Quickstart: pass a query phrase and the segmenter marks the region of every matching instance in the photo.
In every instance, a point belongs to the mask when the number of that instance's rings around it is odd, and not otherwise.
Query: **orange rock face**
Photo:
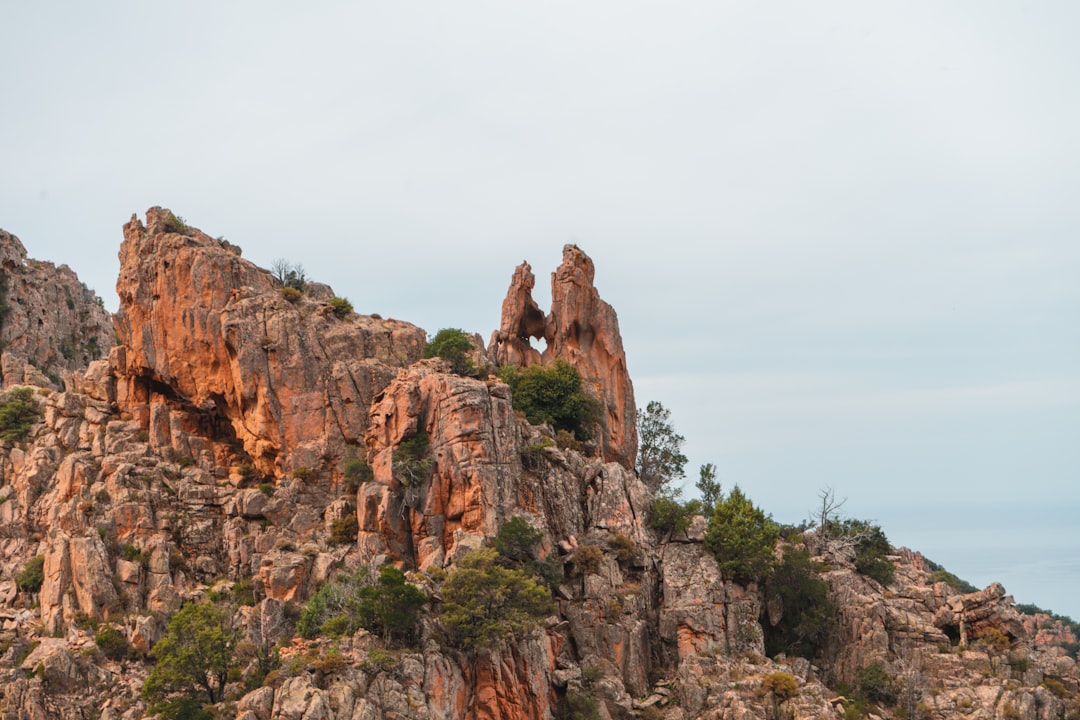
[[[496,363],[524,366],[537,363],[548,364],[561,359],[575,367],[601,400],[605,411],[602,418],[601,451],[604,459],[632,467],[637,455],[636,408],[632,383],[628,371],[616,313],[610,305],[601,299],[594,285],[595,267],[591,259],[575,245],[565,245],[563,251],[563,262],[552,276],[552,308],[545,318],[530,295],[535,281],[528,263],[524,263],[515,270],[507,295],[503,302],[500,329],[492,336],[491,351]],[[545,339],[547,346],[542,354],[530,345],[530,338]]]
[[[299,468],[316,469],[333,457],[340,457],[344,444],[362,439],[372,398],[392,379],[397,367],[420,358],[426,340],[423,330],[407,323],[355,315],[339,320],[325,301],[333,294],[323,286],[315,286],[294,303],[281,296],[279,282],[269,273],[242,259],[234,248],[189,227],[179,226],[169,211],[152,207],[145,226],[135,218],[125,225],[117,290],[121,303],[114,325],[124,350],[117,373],[123,380],[119,399],[152,433],[153,442],[159,447],[177,443],[170,430],[187,424],[198,435],[219,438],[240,445],[261,472],[276,475]]]

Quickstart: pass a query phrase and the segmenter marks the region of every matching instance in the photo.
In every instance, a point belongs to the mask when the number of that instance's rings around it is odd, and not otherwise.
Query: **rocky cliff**
[[[833,608],[827,641],[816,659],[765,655],[765,634],[795,608],[774,605],[764,587],[726,578],[703,543],[704,519],[697,517],[686,531],[658,534],[648,523],[654,497],[634,473],[633,393],[614,313],[594,291],[592,260],[570,245],[555,276],[552,312],[545,317],[531,300],[532,275],[526,263],[516,270],[491,352],[499,362],[547,362],[527,338],[546,337],[546,356],[570,361],[605,402],[604,441],[590,453],[559,445],[549,427],[531,425],[514,411],[510,388],[497,380],[456,376],[440,358],[422,360],[425,333],[414,325],[339,311],[325,285],[287,293],[278,278],[242,259],[237,249],[186,225],[167,210],[155,208],[124,226],[115,346],[105,358],[80,357],[64,389],[26,373],[39,414],[27,434],[0,444],[0,718],[150,718],[142,687],[156,659],[149,653],[182,607],[213,602],[240,633],[222,700],[209,709],[212,717],[260,720],[595,718],[802,718],[877,717],[1057,719],[1076,712],[1080,679],[1073,657],[1038,644],[1000,585],[966,595],[933,581],[918,553],[894,551],[895,578],[885,587],[842,557],[819,557]],[[554,598],[544,618],[491,645],[462,646],[449,630],[450,581],[513,520],[536,534],[527,557],[500,556],[504,569],[530,562]],[[300,632],[315,602],[342,602],[340,579],[390,563],[430,600],[401,641],[373,626]],[[868,707],[844,699],[838,690],[858,685],[868,667],[885,673],[882,697]],[[76,296],[74,314],[98,305],[92,297]],[[794,536],[776,552],[798,545]]]
[[[60,390],[65,375],[93,360],[103,357],[114,344],[114,335],[110,316],[94,293],[85,286],[68,266],[30,259],[18,238],[0,229],[0,364],[0,385],[5,388],[25,382]]]

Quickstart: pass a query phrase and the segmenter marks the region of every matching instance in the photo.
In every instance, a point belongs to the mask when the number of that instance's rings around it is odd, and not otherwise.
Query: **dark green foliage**
[[[36,556],[27,562],[22,571],[17,575],[16,580],[17,587],[24,592],[37,592],[42,586],[44,579],[43,567],[44,563],[44,556]]]
[[[401,441],[393,454],[393,472],[396,479],[403,485],[409,488],[417,488],[430,478],[432,459],[428,457],[429,443],[428,437],[425,432],[421,431],[409,439]]]
[[[151,655],[157,660],[143,686],[143,693],[155,710],[167,704],[177,696],[190,697],[202,692],[210,704],[221,702],[229,673],[237,664],[234,652],[241,631],[232,627],[228,611],[209,603],[192,604],[185,605],[170,621],[163,638],[154,645]]]
[[[556,714],[556,720],[601,720],[597,700],[591,696],[578,693],[570,692],[560,701]]]
[[[739,582],[759,581],[768,574],[773,564],[773,549],[779,535],[779,529],[776,523],[748,499],[736,485],[726,498],[717,503],[706,530],[705,545],[713,553],[722,572],[727,576]]]
[[[534,557],[535,546],[543,539],[543,534],[540,530],[533,528],[523,517],[517,516],[512,518],[501,526],[494,540],[494,547],[500,555],[519,563],[526,562]]]
[[[682,504],[678,499],[678,493],[660,493],[654,500],[649,520],[650,527],[662,534],[675,534],[685,532],[689,527],[693,516],[701,511],[700,501],[694,500]]]
[[[685,440],[683,436],[676,433],[670,423],[670,412],[658,401],[649,401],[643,414],[639,409],[637,416],[637,426],[639,446],[636,468],[639,478],[654,491],[669,486],[672,481],[685,476],[686,456],[680,451]]]
[[[377,584],[365,586],[360,589],[356,612],[361,626],[373,632],[380,633],[387,644],[393,641],[410,641],[414,639],[420,612],[428,604],[428,598],[419,588],[406,582],[404,572],[393,566],[388,565],[381,568]]]
[[[125,560],[133,562],[138,562],[142,560],[143,555],[140,549],[135,545],[128,543],[120,547],[120,556]]]
[[[167,229],[177,233],[183,233],[187,231],[189,227],[183,217],[177,215],[170,211],[169,215],[166,219],[166,225]]]
[[[128,658],[131,653],[131,647],[122,631],[112,626],[107,626],[95,635],[95,643],[99,649],[107,658],[117,661]]]
[[[975,586],[961,579],[938,564],[928,559],[923,559],[927,567],[931,572],[929,578],[931,583],[944,582],[958,592],[963,593],[970,593],[979,590]],[[1021,605],[1016,605],[1017,609],[1023,612]]]
[[[504,366],[499,373],[501,379],[511,387],[513,407],[523,412],[531,424],[550,424],[556,431],[564,430],[573,434],[577,440],[589,440],[592,436],[592,428],[599,421],[601,405],[585,391],[581,377],[577,370],[564,361],[558,360],[552,366],[532,365],[520,370],[513,366]]]
[[[855,553],[854,565],[857,571],[874,579],[883,585],[890,585],[895,579],[895,569],[892,562],[885,557],[891,552],[887,537],[879,526],[864,520],[846,519],[841,521],[830,521],[825,529],[830,536],[844,535],[855,539],[854,549]]]
[[[312,639],[321,633],[334,637],[350,635],[361,627],[381,635],[385,643],[414,641],[420,612],[427,604],[428,598],[420,589],[406,582],[405,575],[400,569],[388,565],[381,568],[376,582],[370,583],[366,570],[324,585],[305,606],[301,614],[297,627],[303,638]]]
[[[204,709],[203,703],[193,697],[178,697],[153,707],[162,720],[214,720],[214,715]]]
[[[857,671],[856,675],[855,692],[858,698],[871,702],[892,705],[896,703],[898,696],[898,689],[896,684],[881,664],[876,662]]]
[[[783,607],[781,621],[775,626],[765,625],[765,646],[767,655],[774,656],[781,653],[800,656],[812,660],[817,657],[827,638],[828,622],[835,608],[828,596],[828,585],[819,575],[821,567],[810,559],[809,551],[802,547],[785,546],[782,560],[765,583],[768,597],[778,599]]]
[[[350,544],[356,542],[359,529],[357,516],[353,512],[346,515],[333,521],[331,525],[331,535],[330,540],[335,544]]]
[[[699,480],[694,484],[701,494],[701,503],[703,512],[707,516],[711,516],[714,511],[716,503],[722,498],[722,491],[720,482],[716,480],[716,470],[715,465],[711,463],[700,466],[699,472]]]
[[[237,604],[244,606],[254,606],[256,603],[255,589],[252,579],[248,578],[234,583],[232,589],[233,596]]]
[[[425,358],[441,357],[450,364],[453,373],[470,376],[476,374],[476,367],[467,356],[473,349],[471,342],[463,330],[456,328],[443,328],[426,344],[425,353]]]
[[[329,303],[335,316],[340,319],[344,319],[353,313],[353,307],[351,303],[347,298],[339,297],[332,297],[329,301]]]
[[[347,447],[344,459],[343,472],[346,483],[346,492],[355,493],[361,485],[373,479],[373,473],[365,459],[359,457],[357,448],[351,445]]]
[[[470,651],[497,648],[506,638],[534,629],[554,608],[549,591],[526,572],[501,566],[495,549],[482,548],[470,552],[461,561],[457,569],[450,573],[442,588],[443,603],[441,620],[446,631],[447,640],[454,646]]]
[[[34,424],[40,419],[41,413],[31,388],[17,388],[0,395],[0,439],[7,441],[16,441],[24,439],[29,433]]]

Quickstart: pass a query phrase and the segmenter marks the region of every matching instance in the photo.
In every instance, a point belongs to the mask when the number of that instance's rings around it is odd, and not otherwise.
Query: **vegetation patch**
[[[452,371],[456,374],[466,376],[474,376],[478,371],[467,355],[474,349],[468,336],[463,330],[456,328],[443,328],[427,342],[424,355],[426,358],[441,357],[449,363]]]
[[[7,441],[18,441],[26,438],[35,423],[41,419],[41,412],[31,388],[16,388],[0,395],[0,439]]]
[[[500,369],[499,377],[511,387],[513,408],[523,412],[530,423],[537,425],[546,423],[556,430],[564,430],[572,434],[578,441],[591,439],[594,425],[599,421],[601,407],[599,402],[585,391],[582,379],[577,370],[564,361],[560,360],[549,366],[531,365],[523,369],[508,365]]]
[[[498,646],[506,639],[532,630],[555,609],[549,591],[526,572],[501,566],[495,549],[482,548],[469,552],[461,561],[458,568],[449,574],[442,587],[443,603],[441,621],[450,645],[469,651],[489,650]]]

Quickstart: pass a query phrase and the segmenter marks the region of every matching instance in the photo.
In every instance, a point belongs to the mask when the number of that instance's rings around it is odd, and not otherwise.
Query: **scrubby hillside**
[[[527,264],[516,270],[490,347],[461,332],[452,358],[425,351],[426,332],[408,323],[355,313],[345,300],[284,266],[272,274],[160,207],[124,227],[115,345],[104,358],[77,357],[64,388],[30,371],[0,409],[0,420],[18,425],[0,441],[0,669],[2,718],[233,718],[251,720],[598,718],[1021,718],[1028,720],[1075,717],[1080,677],[1066,651],[1041,644],[999,585],[964,594],[914,552],[882,546],[869,565],[848,539],[866,529],[851,523],[785,530],[765,528],[766,553],[747,563],[747,531],[724,518],[759,518],[750,500],[729,492],[707,519],[638,476],[634,395],[614,311],[598,297],[590,258],[571,245],[553,276],[553,308],[544,314],[530,298],[534,279]],[[71,329],[44,321],[35,344],[48,347]],[[98,305],[90,295],[73,298],[75,315]],[[673,515],[658,522],[657,489]],[[547,340],[544,356],[530,347],[529,337]]]

